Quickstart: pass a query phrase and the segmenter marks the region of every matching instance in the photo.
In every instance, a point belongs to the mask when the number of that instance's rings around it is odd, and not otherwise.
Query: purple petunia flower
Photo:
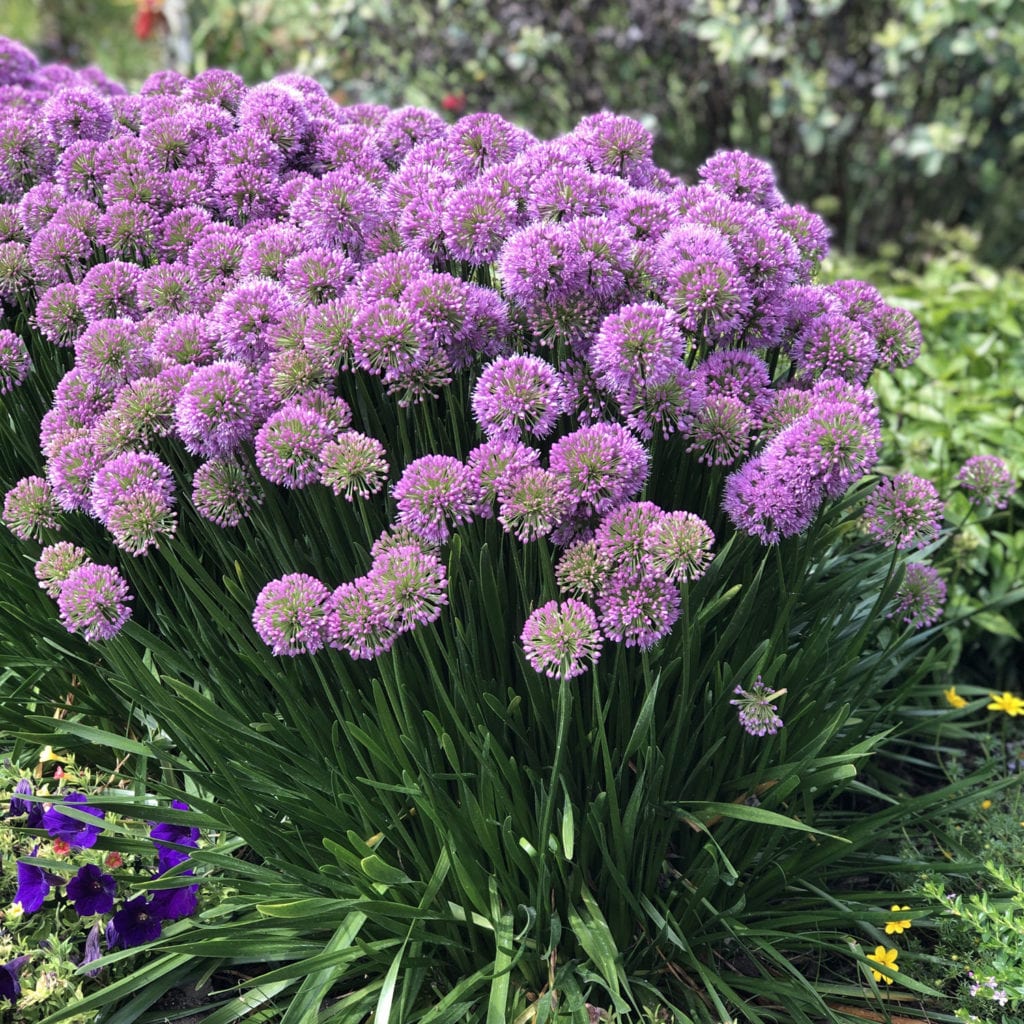
[[[34,913],[40,909],[51,888],[51,879],[49,874],[36,865],[19,860],[16,867],[17,883],[17,888],[12,901],[20,905],[24,913]],[[38,843],[33,848],[31,856],[36,857],[38,850]]]
[[[327,602],[331,592],[320,581],[306,574],[293,573],[268,583],[258,595],[253,615],[253,624],[259,636],[272,650],[275,655],[293,656],[305,653],[315,653],[324,645],[326,634]]]
[[[78,967],[85,967],[101,958],[100,943],[101,921],[96,921],[91,928],[86,938],[83,958]],[[88,977],[98,977],[101,968],[94,968],[85,972]]]
[[[69,792],[64,795],[62,802],[53,804],[43,815],[43,826],[52,839],[64,839],[71,847],[82,849],[93,847],[104,826],[90,821],[83,821],[64,813],[61,807],[72,807],[77,811],[96,819],[102,820],[105,816],[105,812],[87,805],[87,798],[85,794]]]
[[[66,889],[67,894],[79,916],[84,917],[111,912],[113,908],[116,887],[116,883],[113,877],[102,872],[101,868],[93,864],[85,864],[67,884]]]
[[[997,456],[989,455],[977,455],[967,459],[956,476],[960,486],[966,491],[971,504],[977,506],[990,506],[997,510],[1004,510],[1008,507],[1009,501],[1016,490],[1016,483],[1005,462]]]
[[[596,663],[600,657],[602,639],[596,616],[591,608],[580,601],[571,598],[563,602],[551,601],[532,612],[523,627],[521,639],[527,660],[534,669],[551,678],[570,679],[587,671],[585,662]]]
[[[19,336],[8,330],[0,330],[0,396],[5,395],[25,382],[32,367],[32,361],[24,340]]]
[[[22,955],[0,966],[0,1000],[5,1000],[13,1005],[17,1003],[21,996],[21,988],[19,980],[19,973],[30,958],[29,955]],[[8,40],[0,40],[1,43]]]
[[[160,937],[162,929],[161,918],[144,893],[126,902],[113,916],[107,927],[106,938],[108,949],[120,948],[132,948],[155,940]]]
[[[405,469],[394,489],[394,497],[398,510],[397,521],[428,541],[438,544],[445,543],[451,535],[451,529],[472,519],[478,499],[472,476],[467,467],[455,458],[441,455],[428,455],[412,461]]]
[[[62,621],[69,632],[80,633],[88,641],[104,640],[115,636],[132,615],[128,604],[132,599],[126,583],[115,567],[86,563],[70,573],[63,584],[57,601]]]
[[[772,692],[759,675],[748,691],[738,684],[733,692],[738,696],[728,702],[738,708],[738,717],[741,725],[748,734],[759,737],[776,734],[783,726],[783,722],[777,713],[778,707],[771,701],[785,694],[786,690]]]
[[[31,782],[25,778],[20,778],[13,789],[7,814],[3,817],[15,817],[26,816],[25,827],[30,828],[40,828],[43,812],[43,803],[33,800],[26,800],[25,797],[31,797],[33,793]]]
[[[195,913],[198,903],[197,896],[198,884],[191,884],[152,891],[149,911],[163,921],[171,921],[190,916]],[[184,875],[191,874],[186,871]]]
[[[896,607],[889,617],[897,617],[905,624],[914,629],[921,629],[931,625],[940,620],[946,602],[947,588],[938,571],[932,566],[921,563],[908,563],[905,568],[903,578],[896,592]]]
[[[484,368],[473,391],[472,400],[473,413],[489,440],[521,440],[546,437],[551,433],[559,416],[566,410],[565,390],[553,366],[538,356],[516,355],[497,359]]]
[[[864,506],[863,521],[867,532],[886,546],[895,546],[900,549],[911,547],[922,547],[938,536],[944,506],[933,484],[923,478],[910,474],[899,474],[892,478],[881,479]]]

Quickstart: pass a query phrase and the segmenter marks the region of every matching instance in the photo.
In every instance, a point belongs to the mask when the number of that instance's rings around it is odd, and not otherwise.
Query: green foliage
[[[971,223],[984,235],[984,258],[1006,264],[1019,257],[1024,173],[1024,8],[1013,0],[960,0],[938,3],[898,0],[866,4],[827,0],[754,4],[738,0],[703,0],[662,4],[483,0],[395,3],[386,0],[327,0],[313,8],[306,0],[203,0],[195,17],[197,47],[210,65],[237,67],[251,82],[294,65],[321,78],[349,100],[439,106],[446,95],[465,98],[467,110],[499,111],[545,137],[565,132],[583,114],[607,107],[642,118],[657,130],[659,162],[675,171],[695,167],[718,147],[741,147],[773,159],[787,195],[817,204],[835,225],[843,248],[872,251],[880,239],[894,236],[911,246],[926,219]]]

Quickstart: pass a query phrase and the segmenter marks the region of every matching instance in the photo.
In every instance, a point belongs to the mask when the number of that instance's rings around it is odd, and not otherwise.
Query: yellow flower
[[[951,686],[943,691],[947,703],[952,707],[957,709],[962,708],[967,705],[968,701],[956,692],[955,686]]]
[[[884,946],[878,945],[873,954],[868,954],[867,959],[875,962],[893,973],[898,972],[899,968],[896,962],[898,955],[898,950],[894,948],[887,950]],[[875,982],[883,981],[887,984],[892,984],[893,978],[879,970],[872,968],[872,975]]]
[[[991,799],[986,799],[981,802],[980,806],[982,810],[987,810],[992,807],[993,803]]]
[[[1024,699],[1023,699],[1012,694],[1008,691],[1004,691],[1001,696],[991,693],[992,702],[986,706],[986,709],[992,711],[1002,711],[1012,717],[1024,714]]]
[[[900,919],[887,922],[884,930],[887,935],[896,934],[900,934],[912,926],[911,920],[907,919]],[[909,910],[909,906],[892,905],[890,909],[893,913]]]
[[[23,916],[24,912],[21,902],[14,901],[9,907],[6,912],[5,917],[10,920],[18,920]]]

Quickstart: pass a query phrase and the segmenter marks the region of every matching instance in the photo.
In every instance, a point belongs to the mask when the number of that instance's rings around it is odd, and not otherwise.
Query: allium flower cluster
[[[738,684],[733,691],[737,696],[729,701],[730,705],[736,706],[740,724],[748,734],[758,737],[775,734],[782,728],[784,723],[778,713],[778,706],[774,701],[785,694],[786,690],[772,692],[759,675],[748,691]]]
[[[552,678],[569,679],[586,671],[587,663],[596,663],[600,656],[601,636],[596,617],[592,609],[578,600],[570,599],[563,602],[551,601],[534,611],[527,620],[522,630],[521,639],[527,660],[534,669]]]
[[[895,617],[913,629],[921,629],[930,626],[941,619],[947,596],[947,587],[934,566],[913,562],[906,565],[903,579],[896,593],[896,607],[889,617]]]
[[[863,520],[866,531],[886,546],[894,546],[900,549],[924,546],[937,537],[945,508],[933,484],[913,474],[900,474],[894,477],[880,480],[865,505]]]
[[[979,455],[968,458],[959,471],[957,479],[961,487],[965,490],[972,505],[979,506],[989,506],[997,510],[1007,509],[1011,496],[1016,492],[1016,482],[1005,462],[996,456],[988,455]]]

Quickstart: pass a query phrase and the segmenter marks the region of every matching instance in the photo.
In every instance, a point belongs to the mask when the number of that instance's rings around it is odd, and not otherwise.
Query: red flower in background
[[[466,108],[466,97],[462,91],[457,93],[446,93],[441,100],[441,106],[445,111],[456,114],[462,113]]]
[[[147,40],[151,36],[153,31],[163,19],[162,7],[164,0],[137,0],[137,6],[134,24],[134,32],[138,39]]]

